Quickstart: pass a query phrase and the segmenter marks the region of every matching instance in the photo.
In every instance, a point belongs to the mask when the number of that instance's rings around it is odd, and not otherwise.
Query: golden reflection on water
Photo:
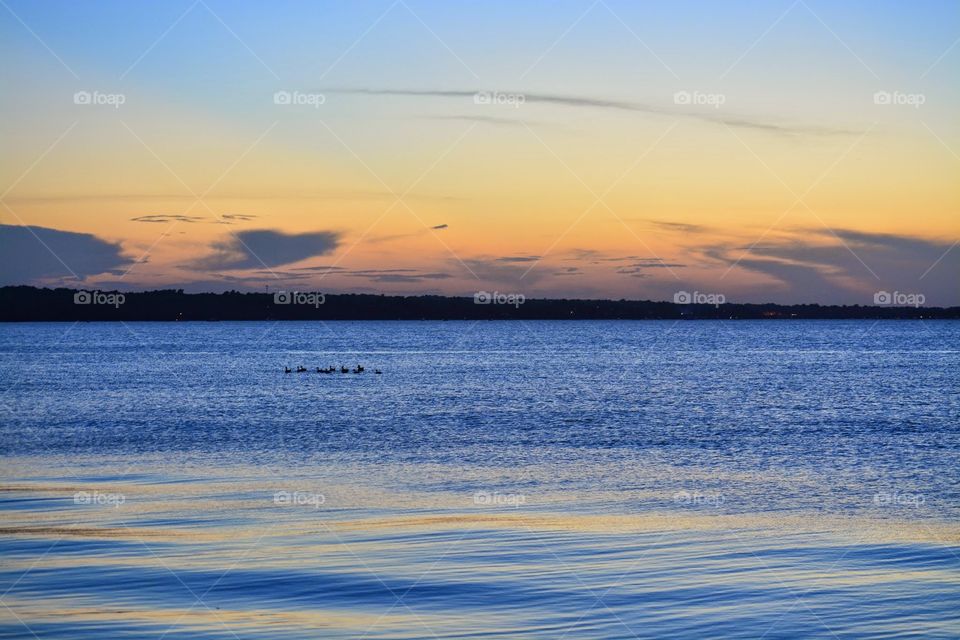
[[[57,571],[88,572],[81,584],[108,576],[209,574],[217,577],[242,570],[283,582],[289,574],[307,582],[296,588],[317,591],[309,605],[284,607],[247,600],[237,604],[183,606],[179,600],[142,603],[112,600],[108,592],[12,593],[0,618],[16,625],[15,615],[34,624],[53,623],[135,625],[199,635],[225,632],[271,637],[360,637],[370,629],[371,637],[414,638],[483,628],[511,636],[564,634],[532,621],[538,616],[567,620],[566,603],[554,611],[538,600],[529,620],[491,620],[488,613],[390,607],[391,588],[384,584],[387,595],[364,592],[384,575],[411,589],[429,573],[442,591],[445,584],[522,585],[532,589],[584,590],[586,595],[612,587],[626,589],[642,602],[648,589],[699,588],[741,590],[747,587],[791,601],[792,593],[882,593],[903,588],[940,590],[960,585],[959,573],[922,557],[920,566],[881,563],[838,570],[833,564],[851,550],[885,544],[912,560],[915,546],[928,545],[958,553],[960,526],[951,521],[809,512],[738,513],[658,507],[639,512],[616,511],[601,490],[581,502],[561,494],[536,494],[519,506],[474,504],[470,488],[447,491],[386,488],[393,482],[367,473],[364,484],[336,481],[342,469],[321,468],[299,469],[283,478],[252,468],[196,467],[180,481],[166,481],[162,467],[136,481],[92,477],[89,469],[61,469],[55,479],[23,473],[0,485],[0,499],[12,506],[3,510],[0,542],[50,541],[49,554],[18,553],[4,559],[5,570],[22,573],[49,571],[55,586]],[[328,576],[359,589],[372,600],[351,608],[329,597],[322,588]],[[277,505],[273,494],[278,491],[322,490],[322,505]],[[730,607],[696,599],[684,604],[686,616],[732,616]],[[119,504],[74,504],[78,491],[124,497]],[[494,477],[475,477],[477,486],[511,487],[499,469]],[[630,494],[640,504],[663,497],[663,492],[640,488]],[[617,581],[632,566],[645,572],[640,584]],[[60,553],[56,545],[94,543],[91,551]],[[587,637],[605,637],[610,629],[588,629]],[[828,562],[817,555],[818,549],[836,550]],[[766,594],[773,610],[783,603]]]
[[[557,505],[545,502],[535,508],[468,504],[464,496],[413,495],[409,491],[395,498],[387,492],[358,486],[340,487],[325,483],[326,501],[322,506],[279,506],[271,501],[275,486],[266,486],[261,482],[195,482],[180,484],[124,484],[68,485],[44,482],[0,484],[0,495],[13,495],[20,499],[60,498],[65,506],[59,509],[6,511],[0,535],[67,536],[86,538],[147,538],[172,541],[221,542],[251,537],[305,535],[330,529],[350,532],[389,529],[424,529],[447,530],[484,528],[595,533],[644,533],[664,531],[742,531],[819,532],[868,542],[960,544],[960,525],[955,523],[852,516],[795,514],[686,513],[679,510],[624,514],[566,513],[551,509]],[[122,495],[125,501],[119,506],[72,505],[73,496],[80,491]],[[151,527],[139,526],[137,522],[161,516],[173,524]],[[388,506],[389,515],[369,515]],[[284,522],[281,530],[276,527],[278,517]],[[349,502],[336,498],[349,494]],[[406,508],[415,504],[417,513]]]
[[[958,572],[935,566],[924,568],[872,566],[842,570],[814,561],[791,565],[789,570],[772,570],[777,548],[794,553],[797,546],[958,545],[960,530],[955,523],[791,514],[690,513],[679,510],[638,513],[561,512],[549,501],[530,507],[472,505],[461,496],[405,493],[402,502],[385,489],[322,482],[329,499],[320,508],[274,504],[271,494],[284,485],[260,479],[165,483],[130,482],[68,483],[22,479],[0,487],[0,494],[29,506],[5,511],[0,540],[50,540],[49,554],[19,556],[5,561],[7,571],[36,572],[71,570],[98,576],[207,572],[215,576],[246,570],[277,576],[315,574],[318,588],[328,574],[376,583],[383,575],[417,584],[430,571],[433,579],[498,584],[560,585],[573,571],[596,585],[573,584],[588,594],[614,586],[628,588],[617,581],[627,566],[647,572],[644,589],[671,588],[701,581],[700,571],[710,570],[710,589],[738,591],[748,575],[751,588],[766,592],[806,592],[865,591],[960,584]],[[333,602],[307,607],[268,607],[255,603],[184,606],[161,600],[153,604],[100,599],[96,592],[37,596],[11,595],[0,618],[10,625],[21,619],[31,624],[118,625],[199,635],[224,633],[268,637],[376,637],[405,638],[454,635],[466,628],[549,637],[553,631],[533,618],[497,621],[484,614],[361,603],[354,609]],[[472,566],[469,560],[435,566],[450,549],[436,537],[478,547],[471,553],[508,553]],[[56,545],[68,541],[128,542],[137,552],[57,553]],[[125,496],[118,506],[75,505],[72,498],[78,490]],[[695,601],[686,605],[685,616],[730,616],[730,607]],[[588,545],[588,560],[568,559],[562,545]],[[603,637],[611,630],[598,628],[588,637]],[[725,552],[746,551],[735,559],[721,557]],[[522,545],[531,545],[535,554],[527,558]],[[306,485],[302,480],[290,482],[289,490]]]
[[[400,628],[423,629],[424,615],[405,613],[401,607],[385,614],[330,610],[316,611],[284,611],[252,608],[245,609],[210,608],[199,605],[193,608],[134,608],[119,606],[103,607],[85,606],[81,603],[60,602],[50,605],[13,598],[4,601],[18,615],[35,622],[72,620],[74,624],[123,622],[150,625],[170,628],[176,627],[183,631],[199,631],[226,626],[231,632],[258,631],[281,628],[292,630],[340,631],[346,633],[360,629],[372,629],[381,624]],[[429,626],[453,626],[464,619],[462,615],[429,614]],[[4,619],[4,611],[0,609],[0,620]]]

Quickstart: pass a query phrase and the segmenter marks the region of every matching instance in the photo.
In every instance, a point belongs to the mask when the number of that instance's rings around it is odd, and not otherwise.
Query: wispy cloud
[[[224,213],[217,221],[223,224],[234,224],[237,222],[241,222],[250,221],[258,218],[259,216],[251,214],[246,214]]]
[[[509,256],[499,257],[495,259],[496,262],[509,263],[534,263],[541,260],[541,256],[535,255],[531,255],[527,256]]]
[[[575,248],[568,251],[568,257],[563,259],[567,261],[579,261],[591,263],[623,261],[638,259],[638,256],[612,256],[602,251],[594,249]]]
[[[695,111],[673,105],[665,105],[580,96],[518,92],[512,92],[523,96],[525,104],[540,104],[566,107],[609,110],[652,115],[689,118],[717,125],[775,133],[831,136],[836,135],[855,135],[863,132],[840,128],[775,122],[745,115],[728,114],[721,111]],[[427,97],[471,100],[481,92],[468,90],[444,90],[365,88],[331,88],[322,90],[326,93],[336,93],[357,95]],[[496,123],[503,124],[501,117],[495,117]],[[480,116],[480,118],[492,118],[489,116]]]
[[[146,223],[169,223],[173,222],[194,223],[199,223],[203,222],[225,224],[233,224],[237,222],[255,220],[258,216],[250,214],[235,214],[227,213],[218,218],[210,216],[194,216],[179,214],[153,214],[134,217],[130,221]]]
[[[340,275],[367,279],[373,282],[388,283],[414,283],[426,280],[442,280],[452,278],[451,274],[440,272],[422,272],[412,269],[372,269],[368,270],[343,271]]]
[[[130,219],[130,221],[148,223],[167,223],[176,222],[193,223],[207,221],[211,219],[198,216],[193,216],[177,214],[152,214],[150,215],[138,216]]]
[[[641,265],[656,267],[681,267],[687,265],[674,264],[666,263],[662,258],[654,257],[646,257],[634,255],[611,255],[602,251],[591,249],[573,249],[568,252],[570,256],[564,259],[567,261],[574,261],[592,264],[633,262]]]
[[[345,267],[333,265],[313,265],[315,266],[296,267],[286,270],[259,270],[252,273],[254,277],[287,279],[294,280],[303,280],[312,278],[318,273],[322,274],[331,273],[331,275],[367,280],[379,283],[411,283],[450,279],[452,275],[444,272],[426,271],[411,268],[359,269],[350,269]]]
[[[659,268],[672,269],[684,268],[688,265],[680,263],[670,263],[658,258],[649,258],[617,267],[616,272],[620,274],[629,275],[641,278],[640,273],[646,275],[646,270]]]
[[[293,268],[290,271],[318,272],[343,271],[345,268],[340,266],[332,265],[327,266],[325,265],[318,265],[314,266],[297,267]]]
[[[686,223],[658,220],[645,220],[650,225],[663,230],[684,233],[703,233],[711,231],[711,227],[699,224]]]
[[[405,233],[390,234],[375,236],[369,236],[364,239],[367,244],[374,244],[392,242],[398,240],[422,236],[428,234],[432,231],[438,231],[448,229],[448,224],[439,224],[419,229],[421,230]]]

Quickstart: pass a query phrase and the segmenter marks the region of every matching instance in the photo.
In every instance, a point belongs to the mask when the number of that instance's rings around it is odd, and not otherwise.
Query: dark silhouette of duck
[[[358,363],[355,368],[351,369],[344,365],[334,366],[332,365],[326,368],[314,367],[315,373],[330,374],[338,372],[343,374],[350,373],[358,374],[366,371],[365,367]],[[292,369],[288,366],[284,366],[284,373],[288,374],[293,372],[302,373],[308,372],[311,370],[302,365],[297,365],[296,370]],[[374,374],[382,374],[381,369],[375,369]]]

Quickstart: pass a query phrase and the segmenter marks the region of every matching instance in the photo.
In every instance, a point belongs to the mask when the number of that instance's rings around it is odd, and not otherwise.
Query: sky
[[[925,305],[960,305],[960,43],[960,2],[879,2],[637,2],[602,0],[507,2],[392,0],[305,2],[193,0],[154,3],[1,0],[0,16],[0,283],[96,289],[275,290],[465,295],[486,291],[537,297],[673,299],[681,292],[716,293],[733,302],[873,304],[882,292],[921,295]]]

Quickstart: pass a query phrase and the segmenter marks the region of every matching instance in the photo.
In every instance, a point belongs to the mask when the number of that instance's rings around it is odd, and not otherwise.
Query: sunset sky
[[[960,305],[960,43],[960,2],[629,2],[618,0],[543,2],[233,2],[206,0],[147,3],[2,0],[0,4],[0,195],[0,283],[133,290],[174,287],[195,291],[294,289],[299,291],[472,294],[479,290],[523,293],[528,297],[670,299],[679,290],[723,293],[730,301],[873,304],[875,291],[920,292],[933,305]]]

